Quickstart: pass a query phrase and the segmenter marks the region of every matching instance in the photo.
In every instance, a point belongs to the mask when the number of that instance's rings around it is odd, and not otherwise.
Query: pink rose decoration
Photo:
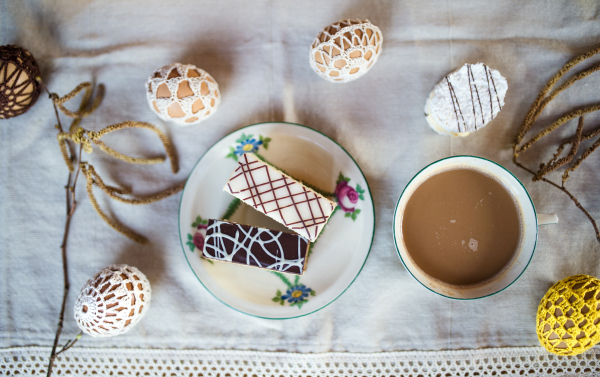
[[[204,224],[201,224],[197,226],[198,231],[194,234],[192,242],[198,248],[200,252],[203,252],[203,249],[205,240],[205,236],[202,232],[202,230],[204,230],[204,234],[208,227]]]
[[[200,232],[196,232],[193,237],[193,244],[197,247],[200,252],[203,252],[204,242],[205,242],[204,237],[204,235]]]
[[[336,198],[339,205],[343,211],[348,212],[354,212],[356,208],[356,205],[359,199],[359,195],[354,188],[348,185],[348,181],[343,180],[338,183],[335,192]]]

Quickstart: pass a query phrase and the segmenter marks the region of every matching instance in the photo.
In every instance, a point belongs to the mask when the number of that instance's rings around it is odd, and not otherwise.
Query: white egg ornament
[[[74,307],[75,318],[78,325],[84,332],[94,337],[108,337],[125,333],[135,326],[145,315],[149,307],[151,299],[151,289],[149,281],[143,273],[134,267],[123,264],[109,266],[100,271],[91,279],[85,285],[81,290]]]
[[[217,82],[205,71],[190,64],[175,63],[156,70],[148,79],[146,83],[146,94],[149,105],[154,113],[164,120],[185,126],[199,123],[215,113],[220,103],[220,94]]]
[[[367,73],[377,60],[382,50],[383,37],[380,29],[368,20],[342,20],[326,27],[317,36],[311,47],[310,54],[310,64],[317,74],[329,81],[342,83],[352,81]]]

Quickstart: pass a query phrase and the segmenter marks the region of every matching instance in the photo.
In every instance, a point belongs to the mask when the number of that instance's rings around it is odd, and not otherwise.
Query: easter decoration
[[[124,265],[112,265],[105,268],[96,274],[84,285],[79,294],[74,307],[75,320],[82,331],[93,337],[108,337],[125,333],[135,326],[145,315],[151,302],[151,289],[149,281],[143,273],[136,268]]]
[[[444,77],[432,90],[426,102],[424,110],[428,125],[436,132],[443,135],[465,136],[484,127],[497,116],[504,105],[504,101],[508,87],[506,79],[497,70],[493,69],[482,63],[465,64],[460,68]]]
[[[538,308],[536,320],[536,326],[538,338],[542,346],[552,353],[563,356],[580,354],[597,344],[600,340],[600,280],[589,275],[577,275],[563,279],[552,286],[543,297]]]
[[[162,119],[183,126],[198,124],[215,113],[221,101],[217,82],[205,71],[190,64],[175,63],[161,68],[153,72],[146,82],[146,95],[151,110]]]
[[[109,217],[99,206],[93,193],[93,187],[97,186],[111,199],[130,204],[145,204],[152,203],[183,190],[184,183],[154,195],[142,198],[129,197],[133,190],[109,185],[104,182],[93,165],[82,159],[82,152],[92,153],[95,145],[100,151],[125,162],[136,164],[155,164],[164,162],[167,157],[146,158],[129,156],[112,149],[100,139],[107,134],[129,128],[142,128],[155,132],[163,145],[170,160],[173,173],[178,172],[178,162],[172,145],[164,133],[152,124],[134,121],[127,121],[111,125],[98,131],[91,131],[79,126],[82,120],[93,113],[101,104],[104,94],[104,85],[98,85],[95,95],[91,82],[85,82],[63,97],[49,91],[40,76],[38,66],[33,55],[19,46],[0,46],[0,86],[4,90],[0,100],[2,105],[1,118],[17,116],[27,111],[36,101],[40,91],[44,90],[52,102],[57,122],[55,127],[58,131],[57,138],[60,150],[69,172],[66,187],[66,218],[62,243],[60,247],[63,267],[63,297],[56,334],[49,359],[47,373],[50,377],[56,356],[73,346],[82,334],[69,341],[59,350],[57,349],[63,327],[65,309],[69,286],[67,258],[67,243],[71,221],[77,205],[76,199],[76,185],[80,175],[85,177],[88,197],[93,207],[99,215],[109,226],[136,242],[143,243],[148,242],[145,237],[132,231],[116,220]],[[81,93],[81,103],[76,111],[69,110],[65,104]],[[68,128],[63,127],[59,112],[74,120]],[[149,300],[149,286],[146,279],[143,287],[138,289]],[[136,272],[135,276],[142,278],[143,274]],[[141,313],[137,313],[134,318],[141,318]]]
[[[523,142],[524,137],[534,124],[544,108],[560,93],[576,82],[600,70],[600,63],[578,73],[553,90],[558,81],[570,70],[578,64],[595,55],[600,53],[600,46],[592,50],[573,59],[563,66],[561,70],[553,76],[539,94],[529,110],[514,140],[513,147],[513,160],[515,164],[533,175],[533,181],[544,181],[564,192],[586,216],[592,224],[598,242],[600,242],[600,232],[594,219],[578,200],[565,186],[570,174],[578,168],[584,160],[596,150],[600,145],[600,128],[595,129],[584,132],[584,115],[593,112],[600,110],[600,103],[577,109],[563,115],[527,141]],[[542,163],[537,172],[525,166],[518,161],[518,157],[541,139],[557,129],[568,121],[578,118],[578,125],[574,136],[565,139],[561,142],[552,158],[546,163]],[[572,162],[573,162],[564,172],[562,176],[562,182],[559,184],[544,177],[549,173]],[[581,142],[595,138],[594,142],[576,158]],[[569,151],[565,157],[559,158],[567,145],[571,146]]]
[[[35,104],[41,91],[40,84],[36,79],[40,74],[38,65],[33,56],[30,52],[19,46],[13,45],[0,46],[0,119],[5,119],[17,116],[26,112],[29,108]]]
[[[310,65],[316,73],[326,80],[333,82],[343,83],[352,81],[366,74],[377,61],[382,51],[383,38],[380,29],[368,20],[342,20],[326,27],[318,34],[311,47],[309,57]]]

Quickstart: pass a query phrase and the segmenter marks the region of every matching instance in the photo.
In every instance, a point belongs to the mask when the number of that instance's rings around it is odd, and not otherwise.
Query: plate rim
[[[199,158],[190,171],[183,189],[179,205],[178,214],[178,236],[183,254],[189,267],[196,278],[204,288],[208,292],[221,303],[238,312],[247,315],[257,318],[272,320],[284,320],[298,318],[307,316],[327,307],[331,304],[339,299],[354,283],[362,271],[367,261],[371,251],[375,235],[376,221],[375,204],[373,200],[373,195],[369,184],[364,173],[352,155],[342,146],[330,137],[319,131],[307,126],[295,123],[279,121],[270,121],[251,124],[232,131],[222,137],[213,143]],[[230,305],[222,300],[206,287],[190,263],[187,256],[181,235],[181,210],[185,191],[189,181],[189,177],[206,154],[214,148],[220,142],[232,134],[247,128],[260,125],[272,124],[274,123],[283,124],[305,128],[315,132],[325,137],[330,140],[343,150],[354,163],[361,174],[369,191],[369,195],[372,206],[373,220],[373,228],[368,251],[360,268],[350,283],[336,297],[326,304],[310,312],[295,316],[274,318],[257,315],[245,312]]]

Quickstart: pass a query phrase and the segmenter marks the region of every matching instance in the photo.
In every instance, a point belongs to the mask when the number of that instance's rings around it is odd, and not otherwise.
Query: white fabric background
[[[115,338],[95,339],[84,336],[76,347],[119,347],[224,349],[305,352],[347,351],[354,352],[461,349],[538,345],[534,321],[539,300],[554,282],[574,274],[600,275],[600,248],[588,221],[564,194],[542,183],[534,183],[511,163],[511,141],[532,101],[546,82],[567,60],[600,44],[600,5],[594,1],[425,2],[421,1],[254,1],[144,1],[0,1],[0,44],[16,43],[34,53],[49,89],[62,95],[88,79],[107,86],[106,98],[99,110],[81,124],[91,130],[130,119],[150,122],[164,128],[175,145],[180,159],[180,172],[174,176],[167,165],[131,166],[97,152],[87,157],[107,182],[131,187],[139,195],[158,191],[183,181],[199,157],[222,136],[243,126],[264,121],[284,121],[301,123],[331,136],[353,155],[370,183],[376,207],[377,226],[372,251],[362,273],[344,295],[327,308],[304,318],[280,321],[257,319],[234,311],[217,301],[200,285],[186,264],[177,234],[179,195],[149,206],[133,207],[110,201],[98,192],[99,203],[112,215],[151,240],[147,246],[138,245],[112,230],[97,216],[86,197],[82,179],[78,188],[79,206],[74,217],[68,248],[71,287],[63,339],[78,332],[71,310],[80,287],[97,271],[112,263],[130,263],[144,272],[152,283],[153,303],[146,317],[129,333]],[[538,248],[528,269],[514,285],[497,296],[470,302],[452,301],[429,292],[410,277],[398,259],[392,239],[392,213],[401,190],[421,167],[438,159],[455,154],[473,154],[500,162],[523,180],[540,212],[557,212],[561,224],[540,228]],[[58,149],[51,102],[44,95],[28,113],[13,119],[0,121],[0,347],[52,344],[62,295],[62,272],[59,247],[65,218],[64,188],[67,172]],[[509,89],[504,110],[488,127],[464,139],[442,137],[428,128],[423,115],[424,100],[435,83],[463,63],[483,61],[508,79]],[[217,113],[203,124],[187,128],[168,125],[153,115],[146,102],[143,84],[152,70],[173,62],[192,63],[209,72],[219,83],[223,101]],[[343,18],[367,18],[380,27],[384,36],[383,54],[365,77],[344,86],[322,81],[308,66],[308,48],[320,29]],[[600,74],[596,74],[560,95],[541,116],[551,120],[573,107],[599,102]],[[598,152],[575,173],[569,185],[592,214],[600,219]],[[161,153],[161,146],[152,132],[136,131],[122,139],[106,138],[118,150],[145,156]],[[600,125],[600,115],[587,116],[588,127]],[[574,133],[574,121],[557,133],[565,136]],[[542,160],[528,159],[531,167]],[[554,152],[546,151],[544,161]]]

